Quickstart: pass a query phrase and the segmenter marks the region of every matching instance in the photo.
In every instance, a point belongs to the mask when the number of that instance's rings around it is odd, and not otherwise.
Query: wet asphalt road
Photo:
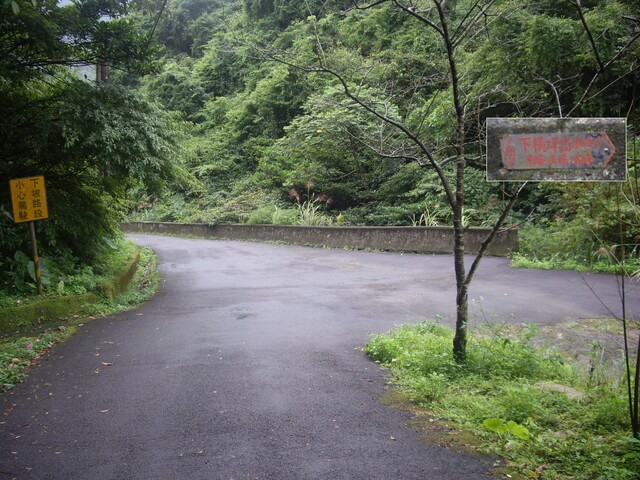
[[[385,374],[360,351],[371,332],[384,332],[396,324],[441,316],[443,322],[453,323],[454,283],[452,257],[341,251],[251,243],[196,240],[136,235],[134,239],[157,250],[163,282],[159,295],[137,310],[87,323],[69,341],[54,348],[24,384],[0,397],[0,478],[37,479],[463,479],[486,479],[492,460],[425,445],[419,439],[421,434],[404,425],[411,416],[378,401],[385,390]],[[473,321],[554,322],[577,318],[610,316],[594,293],[614,310],[618,308],[617,286],[614,277],[511,269],[506,259],[486,258],[471,288]],[[640,311],[637,289],[629,295],[631,313]]]

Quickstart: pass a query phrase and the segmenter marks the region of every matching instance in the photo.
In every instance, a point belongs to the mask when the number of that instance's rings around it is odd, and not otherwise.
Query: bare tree
[[[269,49],[261,52],[271,59],[307,72],[327,74],[335,78],[342,87],[345,95],[355,104],[380,122],[378,136],[366,138],[360,135],[357,139],[380,156],[418,163],[421,167],[434,169],[441,183],[452,214],[454,234],[454,266],[457,290],[456,299],[457,311],[453,353],[457,362],[462,363],[466,361],[469,286],[489,246],[501,229],[517,198],[521,184],[504,193],[507,198],[501,213],[467,271],[465,263],[465,236],[466,228],[464,216],[465,198],[465,168],[467,164],[467,146],[471,143],[475,144],[476,154],[480,149],[481,136],[470,140],[466,130],[470,115],[477,114],[468,108],[469,99],[465,96],[459,76],[457,50],[468,39],[486,26],[487,15],[496,0],[473,1],[453,29],[449,19],[456,2],[432,0],[425,9],[420,9],[412,1],[382,0],[367,5],[354,4],[352,9],[365,10],[389,3],[412,17],[437,35],[444,53],[445,68],[437,78],[427,79],[440,85],[446,83],[452,99],[452,107],[455,114],[455,130],[454,141],[445,149],[432,147],[423,140],[425,133],[412,127],[393,112],[390,92],[387,101],[374,101],[366,93],[366,81],[356,85],[343,73],[331,66],[319,36],[316,38],[317,64],[313,66],[294,64],[286,55]],[[454,164],[455,175],[452,182],[444,169],[447,164]]]

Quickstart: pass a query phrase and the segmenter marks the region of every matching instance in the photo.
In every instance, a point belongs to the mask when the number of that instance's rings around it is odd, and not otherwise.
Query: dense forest
[[[637,203],[638,91],[640,47],[640,6],[637,0],[449,0],[445,1],[257,0],[76,0],[61,6],[54,0],[3,0],[0,21],[1,179],[45,173],[55,220],[40,223],[44,256],[71,269],[89,262],[117,231],[117,222],[127,218],[183,222],[372,225],[447,225],[456,219],[448,184],[462,200],[458,220],[466,226],[493,226],[517,187],[519,196],[505,222],[520,227],[522,255],[561,265],[588,265],[611,262],[623,242],[632,257],[640,232]],[[491,117],[623,117],[628,120],[628,183],[535,183],[516,186],[485,181],[485,119]],[[0,281],[13,284],[25,271],[16,252],[28,249],[27,233],[12,223],[8,191],[0,192]],[[109,64],[109,79],[96,83],[78,80],[68,67],[95,63]]]
[[[131,81],[147,98],[181,114],[191,126],[184,166],[197,180],[187,188],[173,188],[162,196],[140,195],[133,215],[139,219],[199,222],[304,223],[362,225],[421,225],[451,224],[453,215],[437,172],[397,128],[375,114],[380,112],[416,136],[429,150],[453,183],[455,175],[456,119],[450,66],[446,47],[434,25],[440,21],[433,1],[411,2],[390,1],[363,3],[348,1],[311,2],[256,0],[213,2],[194,0],[170,1],[157,27],[156,39],[165,50],[161,72]],[[465,111],[465,225],[492,226],[508,198],[511,186],[485,182],[484,122],[487,117],[626,117],[629,125],[629,183],[622,193],[614,184],[529,184],[523,189],[507,223],[540,228],[523,237],[523,248],[544,258],[555,255],[571,261],[592,263],[620,242],[618,219],[625,223],[625,242],[633,244],[638,233],[635,169],[638,123],[638,3],[634,1],[459,1],[447,1],[444,10],[452,38],[459,86]]]

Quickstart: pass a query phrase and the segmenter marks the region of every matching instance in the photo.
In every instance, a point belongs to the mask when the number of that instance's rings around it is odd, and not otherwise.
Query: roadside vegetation
[[[564,269],[622,274],[637,277],[640,271],[640,210],[638,201],[640,193],[637,166],[629,169],[630,181],[621,185],[599,184],[587,184],[573,185],[554,199],[547,215],[534,218],[519,226],[519,252],[513,256],[513,265],[527,268]]]
[[[365,350],[371,358],[389,369],[394,381],[419,408],[408,408],[417,416],[413,426],[425,430],[425,440],[459,448],[470,448],[495,455],[507,461],[507,468],[501,467],[496,471],[516,479],[585,479],[619,480],[640,478],[640,441],[631,435],[620,344],[604,353],[600,344],[594,342],[584,351],[584,345],[572,345],[583,352],[578,363],[575,350],[561,351],[554,347],[553,331],[544,336],[532,325],[488,325],[475,330],[469,340],[467,364],[462,366],[453,361],[449,353],[453,330],[432,321],[426,321],[415,325],[402,325],[389,334],[372,336]],[[618,326],[615,322],[603,322],[605,326]],[[635,336],[640,332],[636,323]]]
[[[144,302],[154,294],[157,288],[156,256],[148,247],[140,249],[133,242],[121,239],[112,244],[109,250],[105,251],[95,271],[87,267],[75,276],[48,283],[43,296],[33,296],[33,278],[24,279],[26,289],[20,292],[14,290],[10,295],[2,292],[2,307],[12,307],[24,305],[34,301],[61,300],[77,294],[94,293],[98,301],[84,304],[80,311],[63,315],[56,319],[45,323],[35,322],[31,328],[0,334],[0,392],[10,389],[25,378],[29,370],[53,345],[66,339],[75,332],[78,324],[82,324],[101,316],[129,309]],[[140,258],[136,272],[127,291],[123,293],[113,301],[104,296],[103,286],[130,265],[139,250]],[[66,281],[64,288],[61,283]]]
[[[64,257],[46,256],[40,256],[41,278],[43,286],[44,296],[35,295],[36,279],[33,261],[28,251],[18,250],[13,254],[15,261],[13,269],[4,273],[7,277],[2,284],[0,291],[0,308],[27,304],[45,298],[62,297],[66,295],[79,295],[87,293],[100,293],[101,287],[112,279],[124,266],[133,261],[138,251],[138,247],[134,242],[119,238],[115,240],[111,240],[104,238],[92,266],[79,264],[76,260]]]
[[[0,101],[9,106],[0,120],[0,178],[45,175],[51,220],[37,222],[42,257],[57,264],[69,280],[87,266],[92,267],[105,243],[116,236],[122,219],[188,222],[367,225],[456,225],[462,227],[495,225],[513,193],[502,184],[485,182],[484,121],[490,116],[545,117],[627,117],[629,181],[622,186],[530,183],[520,190],[503,228],[521,228],[521,250],[515,265],[612,271],[625,244],[625,258],[632,271],[637,271],[640,229],[637,217],[638,79],[637,13],[631,0],[569,2],[494,0],[352,2],[341,0],[322,2],[231,0],[79,0],[62,5],[42,0],[4,1],[0,11],[0,76]],[[29,238],[25,227],[13,223],[7,184],[0,188],[0,289],[18,290],[28,264]],[[364,106],[385,111],[386,117],[413,133],[435,160],[427,163],[406,140]],[[108,78],[95,82],[81,80],[69,67],[95,65],[97,59],[111,66]],[[461,176],[465,201],[452,203],[445,184],[456,184]],[[452,59],[435,24],[451,26]],[[465,107],[454,105],[454,89]],[[452,82],[451,61],[460,75]],[[26,42],[30,30],[42,34]],[[71,279],[64,288],[76,288]]]

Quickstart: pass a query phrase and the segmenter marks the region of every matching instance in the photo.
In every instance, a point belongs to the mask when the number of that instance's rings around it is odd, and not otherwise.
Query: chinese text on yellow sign
[[[45,184],[43,176],[30,177],[10,180],[10,186],[12,201],[14,219],[15,223],[19,223],[40,220],[48,218]]]

